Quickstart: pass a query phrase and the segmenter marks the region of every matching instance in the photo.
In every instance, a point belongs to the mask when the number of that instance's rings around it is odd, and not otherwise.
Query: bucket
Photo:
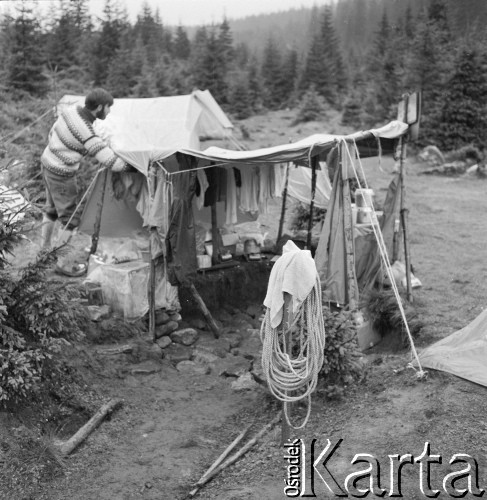
[[[372,224],[372,208],[368,207],[357,207],[357,223],[360,224]]]
[[[371,189],[356,189],[355,194],[355,199],[357,207],[373,207],[373,201],[374,191]]]

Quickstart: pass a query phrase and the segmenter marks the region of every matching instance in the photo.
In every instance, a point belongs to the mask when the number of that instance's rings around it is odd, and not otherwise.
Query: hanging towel
[[[197,177],[199,184],[200,188],[198,196],[196,198],[196,205],[199,211],[204,207],[205,194],[209,185],[205,171],[206,170],[200,169],[202,170],[197,170]]]
[[[225,204],[226,212],[226,224],[228,225],[237,224],[237,189],[235,175],[233,168],[229,168],[227,171],[226,202]]]
[[[272,328],[277,328],[282,321],[284,301],[284,292],[289,293],[293,299],[293,313],[296,313],[301,305],[311,292],[315,284],[317,277],[317,272],[315,263],[309,250],[301,250],[290,240],[283,247],[283,254],[275,263],[270,274],[266,297],[263,304],[270,309],[270,318]]]

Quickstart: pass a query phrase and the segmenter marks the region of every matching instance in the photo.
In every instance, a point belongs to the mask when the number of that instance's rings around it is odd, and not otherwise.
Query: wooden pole
[[[406,287],[407,299],[409,302],[413,302],[412,288],[411,283],[411,274],[410,255],[408,229],[408,211],[406,204],[405,173],[405,163],[407,143],[407,137],[404,135],[401,139],[400,167],[401,189],[400,207],[401,223],[403,232],[406,275]],[[407,108],[407,100],[406,102],[406,110]]]
[[[282,201],[281,212],[278,230],[277,236],[276,243],[279,242],[282,236],[285,217],[287,197],[288,186],[289,180],[290,166],[289,162],[286,166],[285,182],[282,197]]]
[[[284,339],[288,356],[292,357],[292,335],[291,326],[293,322],[292,297],[288,292],[283,292],[284,298],[283,319],[281,325],[282,330],[284,334]],[[291,416],[292,403],[283,402],[282,405],[281,434],[281,447],[290,439],[291,426],[287,423],[286,412],[290,420]]]
[[[260,438],[267,432],[278,422],[280,418],[280,413],[274,419],[263,428],[248,442],[237,452],[229,458],[222,464],[201,480],[201,485],[205,484],[227,467],[232,464],[236,461],[248,451],[251,447],[255,445]]]
[[[341,168],[343,203],[343,223],[344,237],[346,256],[347,294],[348,304],[350,311],[356,310],[358,306],[358,298],[356,295],[355,260],[354,255],[354,246],[351,207],[351,203],[350,186],[348,176],[346,143],[342,143],[340,149],[339,169]]]
[[[308,224],[307,243],[307,249],[311,249],[311,242],[313,222],[314,207],[314,203],[316,188],[316,172],[318,160],[318,155],[311,158],[312,179],[311,188],[310,216]]]
[[[149,271],[149,288],[148,292],[149,312],[149,334],[152,338],[154,342],[157,340],[156,333],[155,308],[156,271],[156,263],[152,256],[152,239],[151,234],[155,232],[156,228],[152,227],[150,228],[149,247],[150,262]],[[156,172],[157,172],[155,163],[151,163],[149,170],[149,185],[150,203],[153,203],[156,190],[157,177]]]
[[[250,425],[246,427],[224,451],[210,467],[203,475],[200,479],[195,485],[195,488],[189,493],[189,497],[193,497],[197,493],[199,489],[204,483],[205,478],[213,472],[223,461],[228,455],[245,436],[249,430],[252,425],[251,423]]]
[[[220,254],[219,235],[217,219],[217,212],[216,201],[211,206],[211,215],[212,237],[212,255],[211,257],[212,265],[217,265],[220,261]]]
[[[101,174],[103,176],[102,185],[102,189],[97,209],[97,213],[95,221],[94,230],[91,241],[91,245],[89,254],[86,260],[88,260],[91,255],[96,253],[98,244],[100,231],[101,227],[101,222],[104,203],[104,199],[106,190],[108,176],[109,172],[107,167]]]
[[[202,298],[195,287],[193,283],[189,282],[188,285],[190,291],[192,295],[203,314],[208,325],[214,334],[215,338],[219,338],[220,332],[218,327],[210,312],[206,306]]]
[[[58,445],[59,451],[65,456],[70,454],[98,427],[105,417],[116,409],[122,404],[122,400],[116,399],[112,399],[100,408],[92,418],[83,426],[67,441]]]

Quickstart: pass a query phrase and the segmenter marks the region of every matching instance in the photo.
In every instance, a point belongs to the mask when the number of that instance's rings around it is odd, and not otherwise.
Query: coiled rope
[[[295,315],[291,325],[284,325],[284,320],[278,328],[271,328],[270,308],[267,308],[260,332],[261,340],[263,345],[262,356],[262,366],[270,391],[276,398],[285,403],[297,402],[307,397],[308,403],[307,413],[303,423],[299,426],[292,426],[284,404],[284,415],[289,426],[298,429],[304,428],[309,419],[311,408],[311,394],[317,386],[318,376],[324,361],[325,331],[322,310],[322,301],[320,280],[317,275],[315,284],[307,298],[303,302]],[[286,337],[289,332],[293,354],[289,355],[286,343]]]

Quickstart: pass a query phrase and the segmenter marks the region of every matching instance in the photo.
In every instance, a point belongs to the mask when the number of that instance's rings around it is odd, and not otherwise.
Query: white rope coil
[[[311,395],[317,386],[318,376],[324,362],[325,331],[322,310],[322,303],[320,279],[317,277],[314,287],[295,315],[291,325],[282,324],[277,328],[272,328],[270,317],[270,308],[268,308],[261,326],[261,339],[263,344],[262,359],[262,366],[270,391],[276,398],[285,403],[295,402],[307,398],[308,402],[307,413],[303,423],[296,427],[291,424],[284,404],[284,412],[287,423],[295,429],[301,429],[307,424],[311,410]],[[293,353],[289,356],[286,342],[286,335],[290,332]]]

